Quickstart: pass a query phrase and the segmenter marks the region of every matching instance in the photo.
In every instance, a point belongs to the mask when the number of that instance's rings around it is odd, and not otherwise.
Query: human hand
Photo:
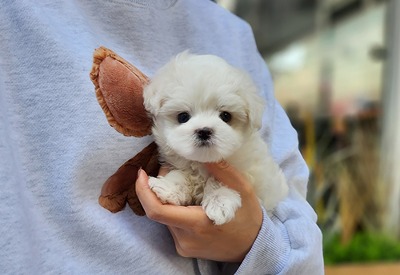
[[[136,191],[139,199],[148,217],[157,222],[167,225],[174,239],[177,252],[180,256],[206,259],[224,262],[241,262],[249,251],[257,236],[262,224],[262,210],[258,199],[253,189],[244,177],[233,167],[224,161],[219,163],[211,163],[205,165],[208,170],[215,178],[226,186],[239,192],[242,200],[242,207],[237,210],[235,217],[232,221],[222,225],[214,225],[211,220],[207,217],[201,206],[182,206],[162,204],[157,197],[150,189],[148,182],[148,177],[144,171],[140,169],[136,185]],[[159,174],[165,174],[166,172],[163,168]]]

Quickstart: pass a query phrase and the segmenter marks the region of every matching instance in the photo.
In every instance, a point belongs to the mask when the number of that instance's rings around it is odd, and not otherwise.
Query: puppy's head
[[[154,122],[153,133],[158,144],[164,152],[178,155],[187,159],[202,162],[214,162],[228,157],[238,149],[249,134],[260,128],[264,103],[250,77],[244,72],[233,67],[220,58],[212,55],[194,55],[184,51],[158,71],[144,90],[144,102],[146,110],[151,113]]]

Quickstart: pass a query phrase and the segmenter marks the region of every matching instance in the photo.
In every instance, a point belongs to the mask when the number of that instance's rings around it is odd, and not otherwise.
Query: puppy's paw
[[[149,185],[151,190],[155,193],[162,203],[166,204],[183,205],[188,205],[191,200],[189,193],[189,191],[182,188],[173,182],[168,181],[164,178],[149,177]]]
[[[239,193],[233,190],[223,186],[204,197],[202,202],[202,206],[207,216],[217,225],[221,225],[230,221],[234,218],[236,210],[241,207],[241,199]]]

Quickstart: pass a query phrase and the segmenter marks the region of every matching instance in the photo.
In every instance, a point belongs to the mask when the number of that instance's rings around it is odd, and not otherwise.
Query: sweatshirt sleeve
[[[262,226],[258,236],[251,249],[237,270],[235,274],[294,274],[298,275],[305,274],[309,275],[318,274],[323,274],[322,239],[321,233],[316,224],[316,215],[306,201],[292,191],[287,199],[280,204],[271,218],[267,216],[265,210]]]

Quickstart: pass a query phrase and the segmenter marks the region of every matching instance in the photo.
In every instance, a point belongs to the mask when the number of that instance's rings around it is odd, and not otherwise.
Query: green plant
[[[383,261],[400,261],[400,242],[395,241],[389,237],[383,235],[368,233],[356,233],[353,237],[347,244],[342,244],[340,235],[336,235],[332,237],[327,237],[324,241],[324,253],[325,263],[328,265],[344,263],[363,263]]]

